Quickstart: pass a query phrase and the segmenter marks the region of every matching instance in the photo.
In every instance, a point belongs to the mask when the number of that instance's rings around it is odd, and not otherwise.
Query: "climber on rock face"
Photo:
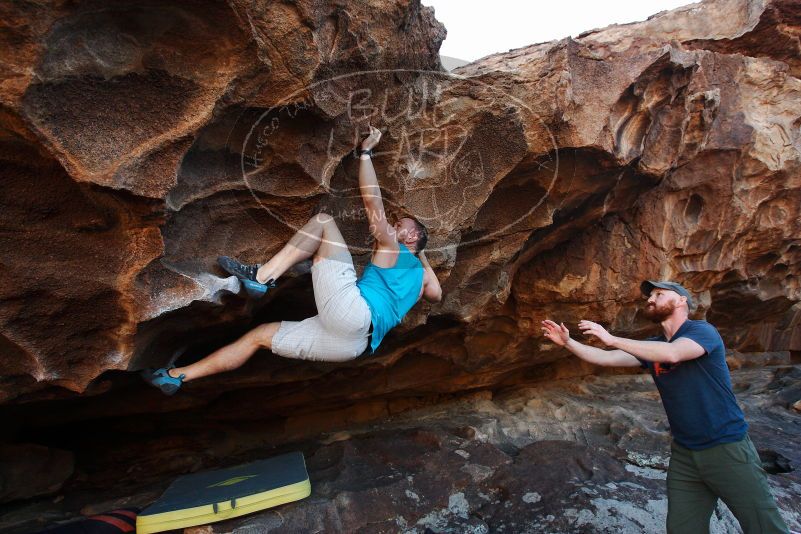
[[[546,338],[588,362],[604,366],[642,367],[648,369],[660,393],[672,434],[671,455],[667,477],[668,510],[667,533],[708,533],[710,520],[718,499],[722,499],[736,517],[745,533],[788,533],[771,492],[759,456],[747,433],[748,426],[734,396],[722,339],[715,327],[703,320],[689,320],[688,315],[693,306],[691,294],[679,283],[646,281],[641,284],[641,291],[648,298],[643,315],[662,327],[663,334],[640,341],[613,336],[599,324],[584,319],[577,324],[583,333],[595,337],[613,350],[605,350],[583,344],[573,339],[564,324],[548,320],[542,321],[542,329]]]
[[[222,267],[248,284],[250,291],[263,294],[283,274],[296,263],[313,258],[311,273],[318,315],[301,321],[281,321],[258,326],[233,343],[188,366],[144,371],[144,379],[168,394],[174,394],[184,382],[241,367],[258,349],[269,349],[277,355],[292,358],[337,362],[347,361],[375,351],[388,331],[398,324],[420,298],[437,303],[443,295],[439,282],[424,253],[427,237],[427,230],[418,220],[403,217],[392,226],[387,220],[380,189],[371,159],[373,149],[381,139],[381,132],[370,125],[370,133],[360,146],[359,185],[371,233],[375,240],[370,263],[365,268],[361,278],[357,279],[350,252],[333,218],[325,214],[315,215],[293,236],[285,247],[263,265],[248,265],[227,257],[220,257]]]

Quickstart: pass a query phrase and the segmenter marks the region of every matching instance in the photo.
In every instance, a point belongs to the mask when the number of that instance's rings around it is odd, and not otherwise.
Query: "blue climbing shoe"
[[[247,293],[250,297],[255,298],[260,298],[264,296],[270,288],[275,287],[275,284],[271,281],[267,284],[262,284],[258,282],[250,280],[244,280],[240,280],[244,286]]]
[[[180,388],[186,375],[182,374],[176,378],[169,375],[168,371],[174,367],[169,368],[161,368],[156,370],[150,369],[142,371],[141,375],[144,380],[151,385],[159,389],[166,395],[174,395]]]

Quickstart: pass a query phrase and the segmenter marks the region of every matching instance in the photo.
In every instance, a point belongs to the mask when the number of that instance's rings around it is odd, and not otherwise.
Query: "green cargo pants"
[[[739,442],[722,444],[703,450],[690,450],[673,442],[667,478],[668,500],[667,533],[671,534],[708,533],[711,515],[719,497],[727,505],[739,522],[745,534],[760,533],[789,533],[788,528],[781,517],[768,485],[767,474],[762,468],[757,452],[750,438],[747,436]]]

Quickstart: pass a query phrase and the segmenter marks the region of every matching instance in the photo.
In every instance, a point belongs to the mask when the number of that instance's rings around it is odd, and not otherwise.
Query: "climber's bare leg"
[[[322,257],[333,257],[345,253],[349,253],[345,241],[334,220],[330,215],[321,213],[314,216],[297,232],[281,250],[266,263],[259,268],[256,278],[258,282],[263,283],[269,280],[276,280],[291,267],[301,261],[314,257],[315,264]]]
[[[184,373],[184,382],[207,376],[236,369],[245,363],[259,349],[271,349],[273,337],[280,325],[280,321],[261,325],[253,329],[234,342],[221,348],[199,361],[187,366],[169,370],[170,376],[177,377]]]

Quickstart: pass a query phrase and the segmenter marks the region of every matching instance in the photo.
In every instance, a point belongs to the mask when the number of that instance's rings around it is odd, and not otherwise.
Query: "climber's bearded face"
[[[417,239],[417,235],[418,231],[415,222],[410,218],[401,218],[394,225],[397,241],[407,244],[415,242]]]

